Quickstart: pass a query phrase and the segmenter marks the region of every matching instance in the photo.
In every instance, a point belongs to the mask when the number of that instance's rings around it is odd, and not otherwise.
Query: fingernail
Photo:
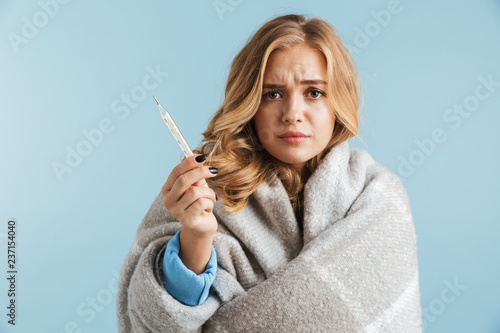
[[[205,161],[206,157],[205,155],[199,155],[195,157],[196,162],[200,163],[204,161]]]
[[[209,171],[213,174],[217,174],[218,173],[218,169],[214,167],[209,167]]]
[[[218,200],[218,196],[216,194],[216,202]]]

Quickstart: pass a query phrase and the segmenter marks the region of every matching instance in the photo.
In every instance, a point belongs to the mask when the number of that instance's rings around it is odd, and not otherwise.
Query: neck
[[[310,169],[304,166],[301,170],[300,173],[301,181],[304,185],[305,184],[311,175]]]

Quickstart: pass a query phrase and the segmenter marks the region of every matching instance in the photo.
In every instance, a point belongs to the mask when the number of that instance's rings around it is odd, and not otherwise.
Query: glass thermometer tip
[[[194,155],[186,141],[170,115],[161,105],[155,96],[152,96],[157,104],[162,117],[167,126],[169,127],[170,131],[179,145],[185,156],[189,157]]]

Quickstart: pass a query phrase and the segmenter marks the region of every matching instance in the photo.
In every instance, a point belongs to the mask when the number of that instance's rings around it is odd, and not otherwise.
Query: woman
[[[185,159],[174,168],[138,229],[134,242],[122,268],[118,294],[117,315],[120,332],[352,332],[421,332],[419,280],[415,232],[407,193],[397,176],[362,150],[350,150],[347,141],[358,133],[358,111],[359,91],[354,64],[330,24],[319,18],[306,19],[299,15],[285,15],[269,21],[260,28],[234,59],[227,83],[224,102],[213,118],[204,134],[204,144],[195,156]]]

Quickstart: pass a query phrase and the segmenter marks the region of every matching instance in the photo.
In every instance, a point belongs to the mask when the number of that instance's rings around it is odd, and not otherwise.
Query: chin
[[[310,158],[311,157],[301,157],[301,158],[286,156],[275,156],[277,159],[284,163],[292,165],[299,164],[303,164],[307,162]]]

